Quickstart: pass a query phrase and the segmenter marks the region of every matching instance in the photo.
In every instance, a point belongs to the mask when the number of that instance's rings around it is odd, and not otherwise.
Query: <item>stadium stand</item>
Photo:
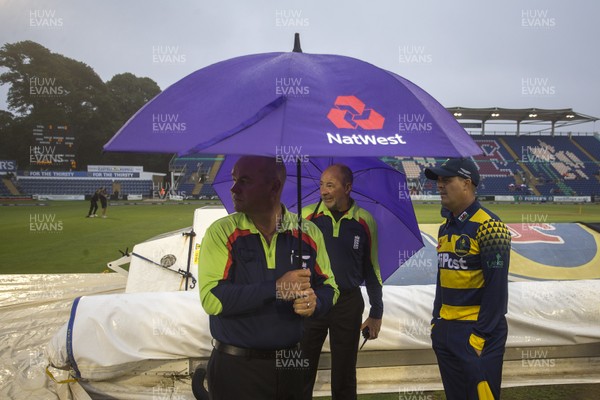
[[[195,183],[180,183],[177,187],[177,192],[181,193],[183,195],[191,195],[196,185]]]
[[[479,168],[481,182],[478,188],[478,195],[510,195],[523,194],[553,196],[587,196],[600,195],[600,140],[592,136],[485,136],[472,135],[473,140],[482,148],[482,155],[473,157]],[[444,159],[388,157],[383,160],[406,174],[409,186],[415,194],[437,194],[436,186],[426,188],[427,182],[424,176],[424,168],[441,163]]]
[[[217,194],[213,187],[209,184],[204,184],[206,185],[203,185],[199,194],[201,198],[211,199],[212,198],[216,198],[214,197],[218,195]]]
[[[152,188],[152,181],[148,180],[121,180],[121,193],[125,196],[129,194],[135,194],[150,195]]]
[[[23,193],[34,195],[92,195],[100,186],[111,187],[113,181],[109,180],[83,179],[55,179],[33,178],[27,179],[18,179]]]
[[[599,140],[592,136],[573,136],[571,139],[575,145],[580,146],[583,150],[588,153],[588,157],[590,157],[594,162],[599,162],[600,154],[600,140]]]
[[[1,178],[0,187],[0,196],[11,196],[11,193],[9,189],[6,185],[3,178],[2,180]]]
[[[481,182],[478,188],[478,195],[521,195],[526,194],[548,196],[600,196],[600,140],[593,136],[532,136],[528,135],[514,136],[473,135],[472,137],[482,150],[482,155],[473,157],[479,168]],[[211,184],[221,162],[219,157],[198,156],[171,159],[170,168],[175,180],[173,187],[176,194],[214,200],[217,196]],[[18,178],[19,192],[26,195],[91,195],[100,185],[112,189],[113,179],[57,178],[52,179],[30,177],[26,179]],[[423,175],[425,168],[441,164],[443,159],[416,157],[384,157],[384,161],[406,174],[410,194],[437,194],[437,187]],[[122,179],[117,181],[121,184],[120,195],[136,194],[150,196],[159,189],[149,180]],[[11,196],[10,190],[3,182],[0,186],[0,196]]]
[[[41,178],[30,178],[26,179],[18,179],[22,194],[37,195],[91,195],[100,187],[106,187],[109,193],[112,193],[113,179],[93,179],[71,178],[60,179],[56,178],[51,179]],[[151,194],[152,188],[152,181],[148,180],[117,180],[121,185],[121,195],[125,196],[129,194],[141,194],[147,196]]]
[[[177,193],[188,196],[202,196],[202,187],[210,181],[211,170],[215,164],[215,156],[210,156],[197,154],[193,154],[181,158],[173,157],[169,165],[169,170],[175,177],[173,188]]]
[[[553,137],[539,136],[537,137],[506,137],[505,141],[517,155],[523,166],[531,172],[532,183],[541,194],[551,195],[559,193],[565,195],[592,195],[598,180],[593,179],[598,167],[597,161],[590,159],[590,154],[582,150],[581,146],[568,137]]]

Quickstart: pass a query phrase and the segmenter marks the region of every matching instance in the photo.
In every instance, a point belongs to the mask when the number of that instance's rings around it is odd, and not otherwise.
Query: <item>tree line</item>
[[[146,171],[166,172],[170,155],[129,153],[102,153],[102,147],[135,112],[161,91],[156,82],[146,77],[138,77],[130,73],[121,73],[104,82],[92,68],[84,63],[53,52],[41,45],[32,41],[23,41],[6,45],[0,48],[0,85],[9,85],[7,100],[8,110],[0,110],[0,159],[17,161],[20,170],[38,170],[49,168],[31,164],[31,147],[33,143],[33,129],[39,125],[66,125],[75,137],[74,153],[77,170],[84,170],[89,164],[122,165],[143,165]],[[59,169],[68,170],[74,166],[65,164]]]

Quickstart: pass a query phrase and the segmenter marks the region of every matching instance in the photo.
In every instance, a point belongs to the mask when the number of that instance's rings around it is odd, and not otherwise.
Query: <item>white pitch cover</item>
[[[133,293],[81,297],[69,322],[52,338],[47,350],[51,363],[56,367],[73,368],[86,380],[104,380],[123,375],[138,363],[153,359],[176,359],[198,357],[208,357],[212,348],[207,316],[201,307],[197,290],[185,292]],[[537,282],[509,282],[509,331],[507,347],[556,346],[600,342],[599,316],[598,312],[600,280]],[[384,286],[385,321],[379,339],[368,343],[364,350],[430,349],[429,330],[435,285],[416,285],[412,286]],[[363,287],[363,296],[368,305],[366,294]]]

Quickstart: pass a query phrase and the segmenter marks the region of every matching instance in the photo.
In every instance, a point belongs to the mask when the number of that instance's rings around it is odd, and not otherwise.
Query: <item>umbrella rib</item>
[[[190,150],[180,153],[179,156],[199,152],[206,148],[217,144],[244,130],[257,123],[286,102],[286,97],[280,96],[259,110],[256,114],[245,120],[235,127],[220,134],[206,141],[199,143]]]
[[[353,189],[352,192],[362,196],[363,198],[371,200],[375,204],[377,204],[392,214],[395,215],[395,213],[388,207],[385,204],[378,201],[374,199],[370,196],[368,196],[361,192],[357,191]],[[415,238],[417,237],[416,234],[412,233]]]

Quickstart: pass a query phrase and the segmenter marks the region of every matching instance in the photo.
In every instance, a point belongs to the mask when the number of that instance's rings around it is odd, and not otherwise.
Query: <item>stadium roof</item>
[[[495,107],[489,108],[447,107],[447,110],[454,115],[457,120],[477,120],[483,123],[494,121],[515,121],[518,127],[521,123],[528,124],[535,124],[552,123],[552,128],[596,121],[600,119],[595,117],[575,112],[571,109],[542,109],[536,108],[516,109]]]

